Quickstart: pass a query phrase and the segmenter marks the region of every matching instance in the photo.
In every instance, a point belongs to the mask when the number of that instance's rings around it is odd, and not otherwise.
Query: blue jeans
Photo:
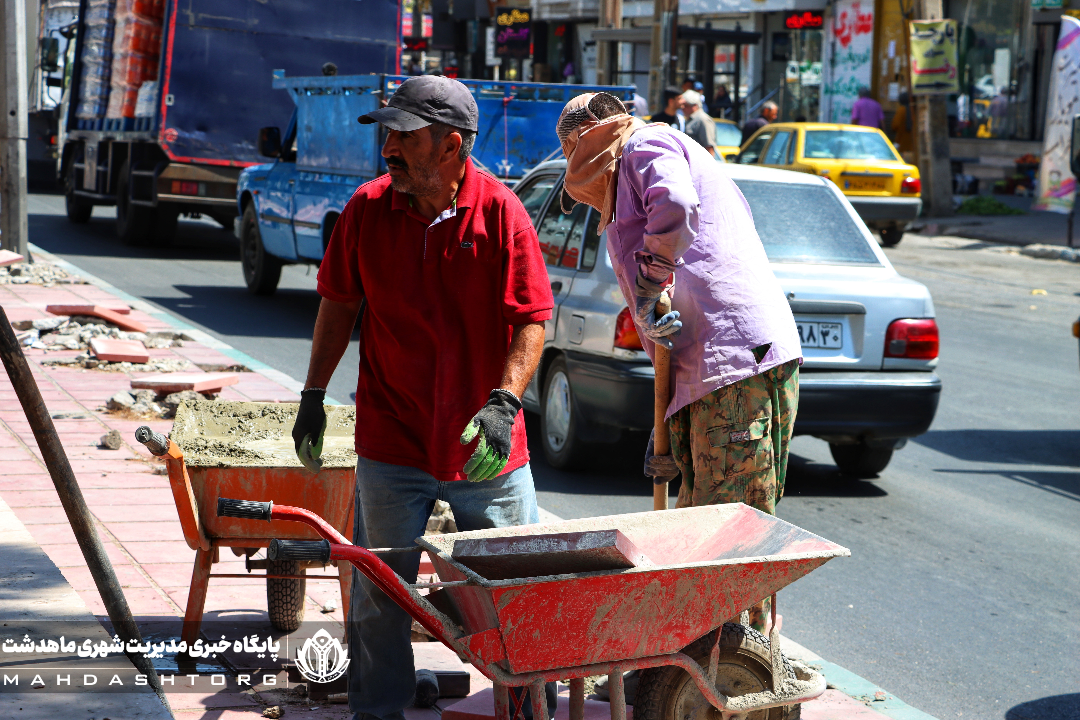
[[[414,547],[416,538],[422,536],[436,500],[449,502],[459,531],[466,531],[538,523],[538,512],[531,472],[528,464],[490,480],[475,483],[467,481],[441,482],[421,470],[359,458],[357,465],[357,484],[354,543],[369,548]],[[348,668],[349,706],[356,720],[404,720],[403,710],[414,700],[415,674],[411,644],[411,617],[354,568],[348,627],[350,664]],[[420,553],[382,554],[383,561],[407,582],[415,583],[418,576]]]

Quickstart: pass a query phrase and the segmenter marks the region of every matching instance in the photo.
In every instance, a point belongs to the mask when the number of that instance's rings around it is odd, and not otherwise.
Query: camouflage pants
[[[775,514],[775,506],[783,495],[788,461],[788,451],[797,410],[799,390],[797,359],[721,388],[679,410],[669,421],[672,451],[682,475],[677,507],[742,502],[766,513]],[[761,631],[771,606],[767,599],[750,609],[751,625]]]

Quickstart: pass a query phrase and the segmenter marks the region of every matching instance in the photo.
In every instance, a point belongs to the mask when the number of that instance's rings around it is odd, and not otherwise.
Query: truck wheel
[[[735,623],[725,623],[720,630],[720,650],[716,684],[717,690],[730,698],[772,689],[771,664],[768,638],[752,629]],[[642,671],[634,704],[634,720],[709,720],[720,715],[703,697],[688,673],[678,667],[663,666]],[[710,653],[718,631],[713,631],[690,645],[682,651],[704,667],[709,667]],[[793,720],[799,717],[799,705],[759,710],[739,717],[749,720]],[[790,677],[794,678],[794,672],[785,657],[784,666]]]
[[[117,184],[116,192],[117,224],[117,235],[125,245],[134,246],[139,246],[148,244],[151,238],[151,229],[154,218],[154,208],[132,204],[130,194],[130,181],[129,170],[126,165],[121,172]]]
[[[280,280],[280,276],[283,263],[267,253],[261,239],[254,203],[249,203],[244,212],[241,229],[241,259],[244,278],[249,292],[256,295],[270,295],[274,293]]]
[[[541,410],[541,428],[542,444],[545,456],[549,464],[556,469],[565,470],[572,469],[580,466],[584,459],[584,446],[576,436],[577,420],[575,402],[564,357],[560,356],[553,360],[546,373]]]
[[[870,447],[864,441],[854,444],[836,444],[830,443],[830,451],[835,462],[842,473],[855,478],[869,478],[876,477],[889,463],[894,452],[893,448]]]
[[[899,244],[903,236],[904,232],[900,227],[892,227],[890,228],[882,228],[880,231],[882,245],[886,247],[894,247]]]
[[[76,195],[74,191],[76,186],[75,177],[75,158],[71,159],[66,175],[65,184],[65,208],[68,221],[74,224],[84,224],[90,221],[93,210],[93,203]]]
[[[304,619],[304,600],[306,589],[306,580],[290,579],[267,579],[267,591],[268,613],[271,624],[275,629],[284,632],[291,632],[297,630]],[[269,560],[267,567],[267,574],[275,575],[293,575],[304,574],[296,560]]]

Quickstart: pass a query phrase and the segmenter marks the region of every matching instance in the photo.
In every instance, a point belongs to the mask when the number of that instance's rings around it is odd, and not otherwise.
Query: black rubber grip
[[[317,561],[324,564],[329,562],[331,557],[331,546],[328,540],[310,541],[271,539],[266,557],[271,560],[286,560]]]
[[[165,455],[168,451],[169,443],[168,439],[165,435],[157,433],[147,426],[141,426],[136,430],[135,435],[136,440],[141,443],[153,454],[157,456]]]
[[[217,508],[217,516],[222,517],[231,517],[270,521],[273,502],[264,502],[219,498]]]

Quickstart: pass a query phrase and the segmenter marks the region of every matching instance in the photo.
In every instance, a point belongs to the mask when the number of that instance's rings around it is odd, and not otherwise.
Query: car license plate
[[[884,191],[886,186],[886,182],[885,178],[849,178],[844,176],[844,189],[855,191]]]
[[[806,348],[843,349],[843,335],[841,323],[827,322],[810,322],[801,320],[796,322],[802,347]]]

